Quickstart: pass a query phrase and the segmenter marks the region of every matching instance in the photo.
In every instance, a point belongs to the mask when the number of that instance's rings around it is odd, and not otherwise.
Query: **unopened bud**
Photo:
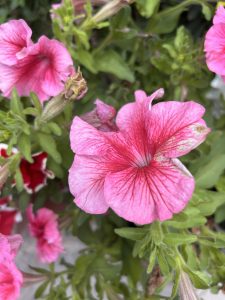
[[[93,16],[92,20],[96,23],[103,21],[114,15],[122,8],[127,5],[133,4],[134,0],[112,0],[114,1],[110,1],[104,6],[103,6],[97,14]]]
[[[64,90],[62,93],[55,97],[50,100],[44,108],[42,114],[38,120],[38,124],[45,123],[57,116],[64,110],[66,105],[72,101],[81,99],[85,94],[87,91],[87,84],[82,75],[82,74],[78,68],[78,71],[74,74],[69,77],[65,84]]]
[[[23,286],[29,286],[29,285],[37,283],[43,281],[47,280],[48,277],[47,274],[32,274],[30,273],[22,272],[23,278]]]
[[[5,163],[4,165],[0,167],[0,189],[1,189],[7,180],[10,174],[9,167],[9,163]]]
[[[179,289],[180,299],[183,300],[199,300],[199,299],[196,294],[195,290],[189,277],[186,273],[182,271],[181,274],[180,278]]]

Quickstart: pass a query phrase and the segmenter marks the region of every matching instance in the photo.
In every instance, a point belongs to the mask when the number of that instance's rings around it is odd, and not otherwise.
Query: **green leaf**
[[[137,8],[142,16],[148,18],[152,16],[159,6],[160,2],[160,0],[136,0],[136,4]]]
[[[26,160],[30,162],[31,164],[33,161],[31,154],[31,143],[30,136],[26,135],[27,134],[22,133],[19,138],[18,141],[18,147],[20,151]]]
[[[124,238],[125,238],[136,241],[139,240],[143,239],[145,236],[149,231],[148,229],[144,228],[136,228],[129,227],[125,228],[115,229],[115,233]]]
[[[35,93],[31,92],[30,95],[31,100],[33,104],[37,110],[38,114],[41,115],[42,111],[42,107],[41,103],[39,99]]]
[[[78,51],[75,51],[77,52],[73,54],[74,59],[77,60],[90,71],[95,74],[97,73],[97,70],[95,62],[91,53],[83,49],[78,49]]]
[[[14,113],[22,117],[23,117],[23,107],[20,97],[19,97],[17,92],[15,88],[14,90],[13,88],[10,102],[10,108],[12,111]]]
[[[61,155],[60,154],[57,149],[56,143],[54,139],[51,135],[39,132],[38,134],[37,132],[37,137],[40,144],[40,145],[44,151],[48,153],[56,162],[60,164],[62,161]]]
[[[189,267],[184,267],[184,271],[188,274],[192,282],[195,287],[201,289],[205,289],[209,288],[210,283],[210,279],[205,273],[198,271],[194,271],[188,268]]]
[[[170,298],[171,300],[175,298],[177,296],[179,284],[180,278],[180,269],[178,268],[175,269],[174,282],[172,290],[172,293]]]
[[[62,131],[60,127],[57,123],[53,122],[49,122],[47,125],[50,129],[54,135],[60,136],[62,135]]]
[[[197,241],[197,237],[194,235],[189,234],[171,233],[167,233],[165,236],[163,241],[170,246],[175,246],[175,247],[180,245],[185,244],[193,243]]]
[[[151,273],[154,267],[156,259],[157,249],[155,246],[151,252],[150,253],[149,260],[148,269],[147,267],[147,272],[148,274]]]
[[[196,174],[195,176],[196,180],[196,183],[197,187],[204,188],[210,188],[214,186],[217,182],[220,176],[224,170],[225,168],[225,154],[221,155],[219,155],[212,160],[210,160],[210,162],[202,167]]]
[[[30,194],[29,196],[28,194],[24,192],[25,193],[22,193],[19,197],[19,207],[21,212],[25,212],[27,207],[28,207],[30,198]]]
[[[86,32],[82,30],[78,29],[74,24],[73,29],[73,33],[76,39],[76,42],[81,44],[82,45],[88,50],[90,48],[88,36]]]
[[[16,187],[19,193],[20,192],[23,190],[24,184],[22,175],[20,170],[19,167],[16,171],[15,176],[14,176],[16,184]]]
[[[225,205],[222,206],[216,211],[215,216],[215,222],[218,223],[223,223],[221,222],[225,221]]]
[[[175,6],[171,6],[171,7],[165,9],[157,14],[154,15],[150,20],[147,30],[148,32],[152,32],[160,34],[163,34],[172,32],[176,27],[179,20],[180,15],[186,10],[188,6],[195,4],[201,5],[202,7],[202,11],[204,15],[207,19],[211,19],[211,6],[206,3],[202,0],[186,0]]]
[[[49,281],[47,281],[43,283],[36,289],[38,290],[36,290],[34,295],[35,299],[41,298],[43,295],[49,284]]]
[[[23,112],[26,116],[27,115],[37,116],[39,113],[37,109],[32,107],[29,107],[25,109],[24,108]]]
[[[156,245],[160,245],[163,240],[163,234],[161,226],[161,223],[159,221],[155,221],[151,226],[150,228],[152,240]]]
[[[160,248],[157,254],[157,258],[160,269],[163,275],[165,275],[165,276],[169,274],[170,270],[169,267],[164,251],[163,252]]]
[[[225,193],[223,192],[217,192],[213,191],[203,190],[197,189],[199,190],[196,190],[191,201],[191,204],[200,211],[201,215],[205,216],[209,216],[213,214],[217,209],[219,207],[224,204],[225,204]]]
[[[99,52],[93,56],[94,57],[95,65],[98,71],[100,71],[113,74],[114,75],[120,79],[125,80],[132,82],[134,82],[135,78],[133,73],[127,64],[124,60],[118,53],[113,50],[107,50],[109,51]]]

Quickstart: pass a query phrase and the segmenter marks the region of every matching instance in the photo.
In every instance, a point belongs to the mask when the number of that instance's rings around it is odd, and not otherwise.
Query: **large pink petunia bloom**
[[[0,247],[1,251],[0,258],[0,300],[15,300],[19,298],[20,292],[21,287],[23,282],[23,277],[21,272],[17,268],[14,262],[14,258],[22,242],[22,239],[20,235],[9,236],[5,236],[0,234]]]
[[[71,129],[70,136],[72,150],[76,153],[74,161],[69,172],[69,185],[71,193],[75,196],[75,204],[88,213],[99,214],[105,213],[111,207],[117,214],[127,220],[140,224],[147,224],[157,220],[163,221],[171,218],[173,214],[182,211],[190,199],[194,189],[194,178],[176,157],[184,155],[199,145],[210,131],[202,119],[205,109],[199,104],[191,101],[183,103],[174,101],[164,102],[151,106],[153,99],[162,96],[164,90],[160,89],[148,98],[143,91],[135,92],[136,102],[124,105],[118,113],[116,121],[119,132],[102,132],[89,125],[78,117],[74,118]]]
[[[73,70],[73,62],[69,53],[62,43],[53,39],[49,39],[45,36],[41,36],[36,44],[32,44],[29,40],[25,43],[25,36],[28,40],[32,32],[23,20],[14,20],[7,23],[5,23],[4,38],[7,39],[7,45],[0,49],[0,57],[3,58],[9,56],[6,60],[2,59],[0,63],[0,89],[3,93],[5,97],[10,97],[13,88],[16,88],[20,96],[28,96],[31,91],[36,93],[42,101],[48,100],[50,97],[58,95],[64,89],[64,83]],[[13,21],[14,27],[23,25],[29,32],[25,35],[14,34],[13,40],[9,38],[10,32],[11,34],[9,23]],[[18,30],[19,33],[22,29]],[[7,50],[9,48],[9,53]]]
[[[222,76],[223,78],[225,75],[225,9],[223,6],[219,6],[213,19],[213,25],[208,31],[206,35],[204,47],[204,49],[206,53],[206,62],[209,69],[217,74]]]
[[[61,235],[58,228],[57,215],[52,211],[46,208],[41,208],[34,214],[32,210],[32,206],[29,206],[27,210],[27,215],[29,222],[29,227],[31,236],[35,237],[37,240],[37,249],[38,255],[41,261],[45,263],[51,263],[57,260],[59,256],[64,250],[62,244],[62,240]]]

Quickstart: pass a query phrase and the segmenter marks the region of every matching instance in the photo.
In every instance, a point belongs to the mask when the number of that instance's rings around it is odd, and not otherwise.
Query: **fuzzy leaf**
[[[100,71],[113,74],[114,75],[120,79],[125,80],[132,82],[134,82],[135,78],[133,73],[127,64],[124,60],[118,53],[113,50],[109,50],[102,53],[97,53],[94,57],[95,64],[98,71]]]

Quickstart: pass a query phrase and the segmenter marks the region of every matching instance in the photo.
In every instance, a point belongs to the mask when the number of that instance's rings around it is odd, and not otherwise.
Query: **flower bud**
[[[7,179],[10,174],[9,167],[9,163],[5,163],[4,165],[0,167],[0,189],[1,189],[7,180]]]
[[[47,275],[48,274],[34,274],[23,272],[22,271],[23,279],[23,286],[28,286],[32,284],[38,283],[39,282],[44,281],[48,278]]]
[[[92,20],[96,23],[103,21],[114,15],[122,8],[127,5],[128,5],[135,1],[133,0],[112,0],[114,1],[110,1],[105,5],[103,6],[97,14],[93,16]]]
[[[44,108],[43,112],[38,121],[40,125],[40,123],[45,123],[52,119],[61,113],[64,109],[67,104],[72,101],[81,99],[85,94],[87,91],[87,84],[83,77],[79,69],[77,72],[71,75],[68,79],[65,84],[64,90],[62,93],[55,97],[50,100]]]
[[[199,299],[196,294],[195,290],[188,275],[184,272],[182,270],[180,278],[179,289],[180,299],[183,300],[197,300]]]

